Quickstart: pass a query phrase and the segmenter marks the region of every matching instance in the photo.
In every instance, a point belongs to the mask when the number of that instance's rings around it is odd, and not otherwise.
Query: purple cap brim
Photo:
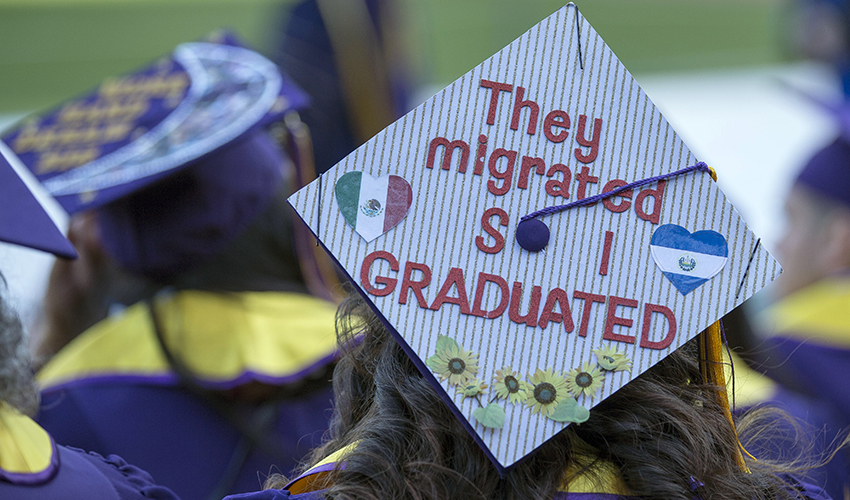
[[[850,207],[850,142],[841,137],[814,155],[799,174],[796,180],[797,184],[806,186],[819,195],[829,198]]]
[[[830,116],[839,127],[839,136],[830,144],[814,154],[797,176],[795,183],[810,188],[815,194],[823,196],[846,205],[850,205],[850,103],[843,101],[831,101],[798,88],[785,82],[780,82],[787,88]]]
[[[780,80],[780,83],[789,90],[829,115],[830,115],[839,127],[841,137],[850,142],[850,103],[843,101],[832,101],[803,90],[787,82]]]
[[[76,258],[77,254],[73,246],[61,232],[2,153],[0,153],[0,194],[2,198],[3,208],[0,212],[0,240],[7,242],[51,253],[66,258]]]

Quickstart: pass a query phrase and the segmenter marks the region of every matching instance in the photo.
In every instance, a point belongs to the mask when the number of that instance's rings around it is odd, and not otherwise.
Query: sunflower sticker
[[[551,415],[559,404],[569,397],[569,393],[566,379],[561,376],[555,374],[552,368],[545,370],[538,369],[529,379],[533,385],[533,389],[528,395],[525,402],[526,405],[531,408],[532,413],[540,413],[545,416]]]
[[[524,401],[527,397],[527,394],[532,388],[531,384],[518,378],[517,372],[508,367],[504,367],[500,370],[496,370],[494,379],[493,388],[497,399],[506,399],[511,403],[516,403]]]
[[[566,383],[570,393],[576,397],[583,396],[590,398],[594,396],[596,392],[602,385],[604,378],[603,372],[596,366],[594,366],[589,363],[585,363],[580,370],[576,368],[570,371],[567,375]]]
[[[456,341],[446,336],[441,336],[438,340],[437,353],[425,362],[439,376],[442,381],[448,379],[448,384],[454,386],[464,384],[477,375],[478,369],[478,358],[477,354],[467,351],[458,345]]]
[[[477,354],[466,350],[450,337],[439,335],[435,353],[425,361],[427,366],[444,382],[451,386],[457,386],[456,393],[462,400],[474,399],[480,407],[473,410],[473,419],[486,428],[501,429],[505,419],[505,408],[497,402],[502,399],[511,404],[521,403],[534,414],[559,422],[584,422],[589,416],[589,411],[573,399],[581,393],[581,389],[571,389],[576,377],[583,383],[587,382],[586,390],[591,397],[601,383],[602,372],[595,368],[584,367],[589,373],[582,372],[572,378],[556,373],[552,367],[545,370],[538,369],[526,381],[521,379],[519,373],[507,365],[494,372],[491,387],[476,376],[479,370]],[[490,401],[481,401],[486,394],[489,387],[494,392]]]
[[[472,379],[463,384],[459,386],[458,390],[458,394],[460,394],[465,398],[472,398],[476,397],[485,393],[489,385],[478,379]]]
[[[601,347],[592,351],[596,355],[599,366],[605,370],[612,371],[626,371],[631,372],[632,365],[632,361],[624,354],[611,347]]]

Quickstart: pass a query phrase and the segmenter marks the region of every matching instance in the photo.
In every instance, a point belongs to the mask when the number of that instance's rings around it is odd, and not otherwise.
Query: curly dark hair
[[[23,413],[33,415],[38,408],[39,396],[32,377],[32,366],[30,352],[26,344],[21,323],[17,315],[0,295],[0,402],[5,402]]]
[[[553,499],[561,486],[568,486],[572,478],[582,475],[597,478],[601,464],[612,464],[633,496],[651,499],[693,500],[694,477],[703,484],[696,493],[703,499],[755,499],[804,498],[783,475],[792,468],[768,461],[746,459],[751,473],[744,473],[736,461],[738,440],[717,402],[717,387],[702,382],[696,341],[689,342],[594,408],[588,421],[568,426],[502,477],[392,336],[361,299],[350,298],[339,307],[337,325],[340,344],[347,351],[334,372],[336,407],[328,441],[315,451],[306,469],[331,453],[357,442],[356,450],[346,456],[346,467],[333,470],[326,483],[326,497],[384,500],[389,498],[436,499]],[[744,436],[748,427],[760,429],[765,410],[757,410],[737,425]],[[283,479],[271,478],[266,487],[282,487]]]

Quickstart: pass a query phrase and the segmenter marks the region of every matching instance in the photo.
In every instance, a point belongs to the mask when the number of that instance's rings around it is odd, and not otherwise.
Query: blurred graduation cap
[[[325,172],[357,147],[406,112],[409,89],[396,39],[398,27],[395,0],[301,0],[293,5],[286,4],[286,21],[279,47],[279,62],[298,84],[310,93],[311,105],[301,117],[311,130],[317,172]]]
[[[845,100],[833,101],[798,88],[790,84],[781,82],[788,88],[830,116],[838,127],[838,135],[831,143],[815,153],[798,174],[795,183],[805,185],[819,195],[846,205],[850,207],[850,103]]]
[[[2,210],[0,210],[0,241],[11,243],[51,253],[61,257],[70,258],[77,258],[76,251],[55,224],[14,169],[5,155],[4,148],[0,148],[0,199],[2,199]]]
[[[781,270],[712,180],[713,173],[693,155],[598,34],[571,4],[561,9],[367,142],[322,176],[290,197],[290,203],[356,284],[423,373],[498,468],[507,469],[570,424],[586,421],[592,408],[701,332],[705,379],[723,387],[718,319],[777,277]],[[561,205],[582,200],[591,204],[567,209]]]
[[[287,112],[304,108],[309,98],[268,59],[240,45],[232,35],[218,32],[203,41],[180,44],[169,56],[130,74],[106,80],[95,91],[64,103],[48,113],[26,118],[2,139],[69,213],[98,209],[102,239],[105,249],[127,269],[155,276],[169,275],[223,248],[266,207],[284,179],[285,155],[262,128],[283,118]]]

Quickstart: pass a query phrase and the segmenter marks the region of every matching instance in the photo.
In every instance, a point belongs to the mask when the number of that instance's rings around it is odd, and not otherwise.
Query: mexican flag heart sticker
[[[387,232],[399,223],[407,214],[412,202],[412,188],[405,179],[396,175],[386,175],[377,178],[359,171],[347,173],[340,177],[335,186],[335,195],[340,210],[346,222],[368,242]]]
[[[682,294],[686,295],[719,273],[728,262],[728,248],[726,239],[718,232],[710,230],[699,231],[692,233],[679,225],[667,224],[659,227],[654,233],[650,242],[651,253],[657,265],[663,273]]]

